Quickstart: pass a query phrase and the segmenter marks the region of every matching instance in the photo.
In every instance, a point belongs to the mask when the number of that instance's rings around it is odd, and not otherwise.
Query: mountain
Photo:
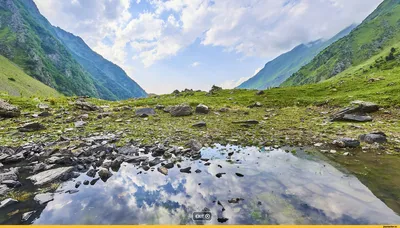
[[[102,85],[118,99],[126,99],[134,97],[146,97],[147,95],[145,91],[123,71],[120,67],[105,59],[100,55],[90,49],[82,39],[57,27],[55,30],[57,36],[70,51],[72,55],[80,64],[83,68],[91,74],[94,80]]]
[[[298,71],[301,67],[308,63],[320,52],[331,44],[343,37],[349,34],[357,25],[351,25],[343,30],[339,33],[330,39],[325,41],[321,40],[317,40],[306,44],[301,44],[294,48],[290,51],[281,55],[273,60],[267,63],[262,70],[261,70],[254,76],[240,85],[238,88],[249,89],[258,89],[260,90],[278,86],[288,78],[294,73]]]
[[[3,56],[0,55],[0,79],[1,83],[0,86],[0,90],[2,93],[5,92],[10,95],[27,97],[34,96],[53,97],[57,97],[61,95],[55,90],[26,74],[20,68]]]
[[[87,56],[95,56],[95,53],[79,38],[80,46],[87,46],[82,52],[91,52],[91,55],[84,55],[81,53],[73,52],[73,44],[67,45],[67,40],[63,40],[64,36],[60,36],[61,30],[52,26],[45,17],[42,16],[35,4],[32,0],[0,0],[0,54],[17,64],[27,74],[62,93],[66,95],[84,95],[111,100],[124,99],[132,97],[139,97],[146,96],[145,91],[126,75],[120,68],[96,54],[96,60],[91,59],[81,60]],[[95,64],[102,64],[101,69],[93,70]]]
[[[329,46],[316,56],[311,62],[304,66],[283,83],[282,86],[289,86],[316,83],[333,77],[353,66],[357,66],[372,58],[374,56],[386,51],[386,49],[398,43],[400,39],[400,0],[385,0],[379,5],[377,9],[373,12],[355,29],[348,35]],[[363,69],[366,71],[369,69]]]

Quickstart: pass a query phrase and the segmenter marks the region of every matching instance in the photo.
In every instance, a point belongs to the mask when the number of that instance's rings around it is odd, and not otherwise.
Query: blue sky
[[[58,26],[83,38],[92,49],[120,66],[149,93],[169,93],[176,89],[190,88],[208,90],[213,84],[231,88],[253,75],[268,61],[300,44],[323,38],[329,38],[353,23],[359,23],[383,1],[381,0],[211,0],[46,0],[34,0],[42,14],[54,25]]]

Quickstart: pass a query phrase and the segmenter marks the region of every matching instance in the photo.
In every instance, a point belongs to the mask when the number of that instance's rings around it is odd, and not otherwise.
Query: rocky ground
[[[83,98],[65,98],[58,100],[46,99],[27,102],[0,101],[0,190],[1,208],[25,199],[23,194],[33,194],[28,192],[22,193],[18,190],[25,180],[36,186],[47,190],[34,193],[36,202],[43,204],[52,200],[52,190],[54,183],[67,180],[83,174],[93,178],[98,174],[99,179],[89,179],[83,183],[76,183],[77,190],[81,184],[94,184],[100,179],[105,182],[112,174],[111,170],[117,170],[123,162],[131,163],[141,167],[143,171],[154,170],[168,176],[168,169],[178,166],[182,172],[196,172],[189,167],[179,167],[181,159],[202,160],[200,149],[215,143],[275,147],[287,146],[311,147],[335,156],[350,156],[361,153],[396,156],[400,155],[400,131],[399,116],[400,110],[394,107],[382,107],[370,102],[354,101],[346,108],[319,105],[282,107],[265,107],[261,101],[250,102],[246,101],[247,105],[212,104],[196,102],[174,104],[167,100],[156,98],[147,103],[142,100],[136,100],[121,102],[109,102]],[[253,97],[262,97],[264,92],[256,92]],[[228,102],[235,98],[228,97]]]

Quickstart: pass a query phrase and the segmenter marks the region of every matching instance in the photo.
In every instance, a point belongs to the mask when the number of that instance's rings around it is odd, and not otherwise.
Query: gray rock
[[[84,121],[78,121],[74,123],[74,126],[77,128],[83,128],[87,123]]]
[[[48,117],[53,115],[49,112],[47,111],[43,111],[45,112],[41,112],[41,113],[37,115],[40,117]]]
[[[204,114],[208,114],[209,112],[209,107],[203,104],[199,104],[196,108],[195,112],[197,113]]]
[[[366,113],[370,113],[374,112],[379,111],[379,105],[375,104],[376,103],[361,101],[358,100],[356,101],[351,102],[352,105],[356,105],[357,110],[356,110],[357,112]]]
[[[135,115],[141,117],[145,117],[152,116],[156,114],[155,110],[152,108],[140,108],[142,109],[138,109],[135,111]]]
[[[154,107],[159,110],[163,110],[165,107],[166,106],[162,105],[159,104]]]
[[[35,123],[31,123],[27,124],[17,130],[21,131],[19,132],[31,132],[38,131],[46,129],[46,127],[40,123],[36,122]]]
[[[120,156],[116,158],[112,161],[111,166],[113,168],[119,168],[122,163],[124,162],[124,157]]]
[[[43,163],[39,163],[35,165],[33,169],[33,173],[37,173],[45,170],[47,166],[45,166],[47,165]]]
[[[198,127],[196,128],[206,127],[207,126],[206,122],[202,121],[198,122],[192,125],[192,127]]]
[[[180,169],[180,172],[185,173],[191,173],[191,167],[186,167],[188,168],[184,168]]]
[[[42,205],[54,200],[54,194],[52,193],[46,193],[42,194],[37,194],[34,198],[35,201],[37,202],[41,205]]]
[[[96,176],[97,170],[93,169],[91,169],[85,174],[88,176],[94,178]]]
[[[3,185],[5,185],[10,188],[17,188],[23,185],[18,181],[12,180],[5,180],[0,183]]]
[[[96,111],[100,109],[100,108],[93,104],[88,102],[78,100],[78,101],[75,102],[76,109],[77,108],[82,110],[91,111]]]
[[[9,171],[5,173],[0,173],[0,182],[6,181],[9,180],[17,181],[18,180],[18,176],[17,176],[16,172],[12,171]]]
[[[224,107],[225,108],[221,108],[217,111],[224,113],[229,111],[229,109]]]
[[[89,185],[90,181],[89,183],[89,180],[86,180],[82,183],[85,185]]]
[[[160,168],[159,166],[157,170],[161,173],[165,175],[168,175],[168,169],[166,167],[160,166]]]
[[[34,213],[36,212],[34,211],[29,211],[31,212],[27,212],[22,215],[22,221],[24,221],[24,222],[29,220]]]
[[[170,169],[174,167],[174,163],[172,162],[170,163],[168,163],[164,165],[165,168]]]
[[[11,198],[8,198],[0,202],[0,209],[2,209],[8,206],[13,204],[18,203],[18,201]]]
[[[20,116],[20,112],[19,108],[4,101],[5,100],[0,99],[0,117],[10,118],[15,117],[16,117]]]
[[[0,185],[0,196],[5,196],[9,191],[10,193],[11,188],[10,190],[6,185]]]
[[[262,107],[262,104],[259,102],[255,102],[255,103],[248,106],[250,108]]]
[[[234,121],[231,123],[238,124],[259,124],[259,121],[255,120],[245,120],[243,121]]]
[[[373,120],[373,118],[369,116],[360,115],[354,114],[346,114],[342,117],[342,121],[360,122],[369,122]]]
[[[107,169],[102,168],[102,169],[99,170],[98,174],[100,178],[103,182],[106,182],[113,174]]]
[[[1,162],[0,164],[0,168],[2,168],[4,166]]]
[[[379,106],[376,104],[370,102],[358,101],[353,101],[351,107],[348,107],[336,113],[331,117],[331,121],[348,121],[365,122],[370,121],[373,119],[372,118],[364,114],[366,113],[370,113],[375,112],[379,110]]]
[[[174,117],[188,116],[192,114],[192,108],[188,105],[184,104],[180,104],[182,105],[172,106],[169,111],[170,115]]]
[[[102,119],[108,117],[112,115],[112,113],[108,112],[104,112],[106,113],[102,113],[98,114],[97,119]]]
[[[260,90],[256,92],[256,95],[262,95],[266,93],[262,90]]]
[[[2,159],[2,162],[5,164],[14,163],[19,162],[25,159],[25,158],[22,152],[11,156],[9,156],[4,159]]]
[[[65,177],[65,176],[70,174],[74,168],[72,167],[60,167],[62,168],[58,168],[45,171],[42,172],[29,177],[27,179],[31,180],[34,184],[38,186],[53,182],[53,181],[66,178]]]
[[[149,166],[152,167],[157,165],[163,161],[159,158],[156,158],[150,161],[149,162]]]
[[[356,148],[360,146],[360,141],[356,139],[348,138],[343,138],[333,141],[333,145],[337,146],[341,148]]]
[[[189,141],[186,145],[192,149],[190,150],[196,151],[196,152],[201,150],[203,146],[202,145],[201,143],[196,140],[193,139]]]
[[[37,107],[41,110],[48,110],[50,108],[49,105],[42,103],[38,104]]]
[[[387,135],[382,132],[374,132],[376,133],[364,134],[359,136],[359,139],[362,141],[366,142],[370,144],[377,143],[383,143],[387,142]]]

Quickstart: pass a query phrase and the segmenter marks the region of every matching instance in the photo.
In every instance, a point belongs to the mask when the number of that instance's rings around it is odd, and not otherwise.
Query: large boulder
[[[171,115],[172,116],[177,117],[184,116],[188,116],[192,114],[192,109],[189,105],[183,104],[179,105],[170,107],[169,112]]]
[[[372,121],[372,117],[371,117],[365,114],[375,112],[379,110],[379,106],[376,104],[371,102],[357,101],[352,101],[351,106],[341,110],[331,116],[331,121],[346,121],[365,122]]]
[[[375,132],[373,133],[360,135],[359,138],[360,140],[371,144],[376,143],[383,143],[387,142],[387,137],[385,133],[381,132]]]
[[[135,111],[135,115],[141,117],[145,117],[152,116],[156,114],[155,110],[152,108],[140,108],[142,109],[138,109]]]
[[[0,117],[10,118],[14,117],[18,117],[20,115],[20,111],[19,108],[4,101],[5,100],[0,99]]]
[[[38,186],[47,184],[57,180],[63,179],[72,172],[74,168],[72,167],[60,167],[62,168],[58,168],[45,171],[42,172],[29,177],[27,179],[31,180],[34,184]]]
[[[379,111],[379,105],[375,104],[376,103],[362,101],[356,100],[358,101],[353,101],[351,104],[355,106],[357,112],[366,113],[370,113],[374,112]]]
[[[209,112],[209,107],[203,104],[199,104],[196,108],[196,113],[204,114],[208,114]]]
[[[43,124],[36,122],[34,123],[29,123],[23,126],[18,129],[21,132],[31,132],[38,131],[46,129],[46,128]]]

